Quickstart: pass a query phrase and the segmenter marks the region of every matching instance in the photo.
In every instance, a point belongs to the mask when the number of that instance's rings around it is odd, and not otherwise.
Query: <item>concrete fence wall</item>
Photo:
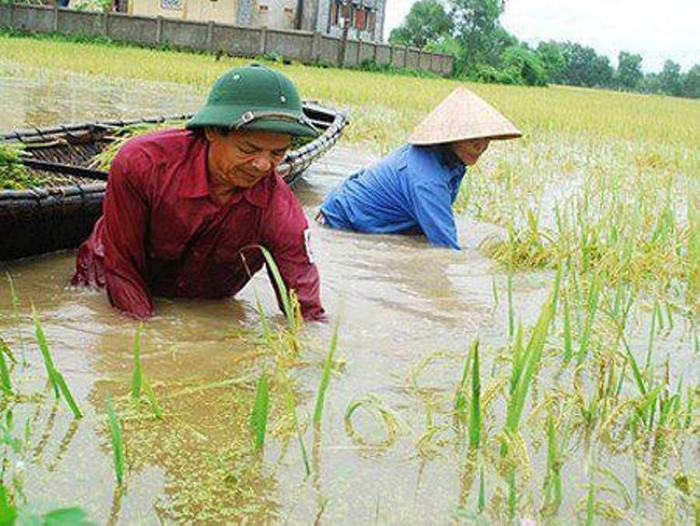
[[[336,66],[356,66],[365,61],[373,61],[379,65],[390,64],[398,68],[409,68],[437,73],[444,76],[452,72],[453,56],[423,52],[417,49],[349,39],[345,41],[339,38],[315,32],[246,27],[210,22],[182,21],[157,17],[132,16],[122,13],[108,13],[84,12],[48,6],[2,3],[0,7],[0,27],[39,33],[53,32],[71,36],[106,37],[116,41],[155,47],[165,45],[180,49],[227,53],[237,56],[253,57],[273,53],[305,63],[323,63]]]

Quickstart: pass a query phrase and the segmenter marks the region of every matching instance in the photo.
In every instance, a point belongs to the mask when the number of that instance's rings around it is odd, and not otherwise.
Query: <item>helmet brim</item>
[[[242,108],[238,106],[210,106],[203,108],[192,117],[186,124],[187,129],[203,128],[208,126],[227,127],[234,129],[266,131],[266,132],[286,134],[297,137],[317,137],[321,133],[310,123],[304,122],[303,114],[295,112],[288,112],[288,118],[281,119],[273,117],[260,118],[239,126],[235,126],[246,111],[255,111],[255,108]]]

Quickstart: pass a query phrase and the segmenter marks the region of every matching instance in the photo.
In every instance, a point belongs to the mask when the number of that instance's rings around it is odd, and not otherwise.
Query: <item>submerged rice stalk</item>
[[[6,361],[5,356],[9,348],[5,342],[1,337],[0,339],[0,387],[5,395],[8,395],[12,393],[12,388],[9,370]]]
[[[513,346],[513,366],[510,379],[509,396],[506,412],[506,433],[513,437],[517,434],[528,393],[539,367],[550,324],[553,318],[553,303],[551,297],[543,307],[539,318],[534,328],[527,346],[523,349],[522,338],[522,326],[518,329]],[[508,449],[507,442],[503,442],[501,450],[502,457],[506,454]]]
[[[131,399],[136,402],[140,400],[142,391],[146,394],[146,397],[156,419],[161,420],[163,417],[163,411],[159,404],[151,385],[144,372],[141,361],[141,336],[143,329],[143,323],[139,323],[135,332],[133,344],[133,358],[134,368],[131,381]]]
[[[689,197],[688,204],[689,235],[687,252],[688,262],[688,284],[691,297],[690,300],[696,302],[700,302],[700,181],[695,181]]]
[[[319,387],[317,397],[313,420],[315,426],[319,428],[321,420],[325,399],[325,394],[329,384],[333,361],[337,346],[339,327],[339,319],[337,319],[335,325],[328,353],[325,360],[323,373]]]
[[[62,393],[69,407],[76,418],[82,418],[82,414],[63,377],[56,369],[50,353],[43,329],[40,322],[37,311],[32,304],[32,314],[35,326],[36,337],[43,357],[46,370],[56,398],[59,398],[59,394]]]
[[[399,432],[399,424],[396,417],[383,403],[376,395],[367,395],[353,402],[347,407],[344,418],[346,432],[353,441],[363,446],[367,446],[379,448],[384,448],[388,447],[395,442]],[[374,443],[369,442],[356,431],[352,421],[353,415],[359,408],[363,408],[382,422],[386,433],[384,440]]]
[[[55,373],[56,377],[56,381],[61,392],[73,414],[76,418],[82,418],[83,415],[78,406],[61,373],[57,371]]]
[[[292,297],[285,284],[278,267],[271,253],[261,245],[257,245],[263,255],[273,278],[276,292],[281,303],[287,320],[288,327],[291,331],[295,331],[300,326],[297,314],[293,306]]]
[[[296,404],[293,391],[288,381],[287,381],[285,401],[287,406],[288,411],[292,417],[297,438],[300,448],[305,469],[307,476],[311,474],[311,469],[308,456],[300,426],[299,425],[296,412]]]
[[[255,450],[260,450],[263,448],[265,439],[269,410],[269,390],[267,376],[263,370],[257,385],[255,400],[250,422],[250,427],[254,437]]]
[[[156,419],[161,420],[163,417],[163,411],[159,404],[155,394],[150,383],[145,375],[143,377],[143,389],[145,393],[150,406]]]
[[[59,388],[56,379],[56,370],[48,346],[45,335],[36,310],[32,304],[32,316],[34,323],[36,336],[44,362],[45,367],[49,381],[54,391],[55,397],[59,398]]]
[[[119,485],[123,484],[124,468],[124,451],[122,437],[122,430],[116,413],[113,406],[111,398],[108,398],[106,403],[107,407],[110,426],[110,431],[113,450],[114,464],[116,480]]]
[[[472,390],[471,405],[469,426],[470,448],[475,449],[479,448],[483,419],[481,401],[480,366],[479,365],[479,342],[477,338],[473,343],[471,352],[472,358]]]
[[[143,324],[139,323],[135,332],[133,344],[133,356],[134,368],[131,383],[131,396],[132,400],[137,400],[140,398],[143,381],[143,375],[140,354],[141,350],[140,345],[141,333],[143,328]]]

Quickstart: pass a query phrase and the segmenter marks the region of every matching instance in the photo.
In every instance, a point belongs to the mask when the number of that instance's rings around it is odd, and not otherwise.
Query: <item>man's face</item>
[[[205,133],[209,142],[208,159],[208,167],[210,175],[216,184],[235,189],[243,189],[250,188],[274,171],[282,160],[291,142],[290,135],[252,130],[233,130],[224,136],[214,129],[206,128]]]
[[[474,165],[489,146],[490,140],[485,138],[458,141],[450,144],[450,147],[455,154],[465,165],[470,166]]]

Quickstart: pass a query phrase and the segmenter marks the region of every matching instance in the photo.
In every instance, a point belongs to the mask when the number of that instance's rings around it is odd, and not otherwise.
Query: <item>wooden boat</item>
[[[94,159],[109,143],[115,140],[115,132],[126,127],[143,123],[184,122],[190,115],[179,115],[123,121],[107,121],[0,133],[0,145],[22,143],[24,152],[22,163],[33,173],[48,177],[53,183],[44,187],[25,190],[0,190],[0,261],[20,258],[78,246],[90,233],[95,221],[100,217],[108,173],[94,168]],[[288,152],[278,170],[288,184],[292,184],[312,162],[331,148],[340,137],[348,121],[344,114],[312,103],[304,103],[304,113],[322,133],[316,139]]]

